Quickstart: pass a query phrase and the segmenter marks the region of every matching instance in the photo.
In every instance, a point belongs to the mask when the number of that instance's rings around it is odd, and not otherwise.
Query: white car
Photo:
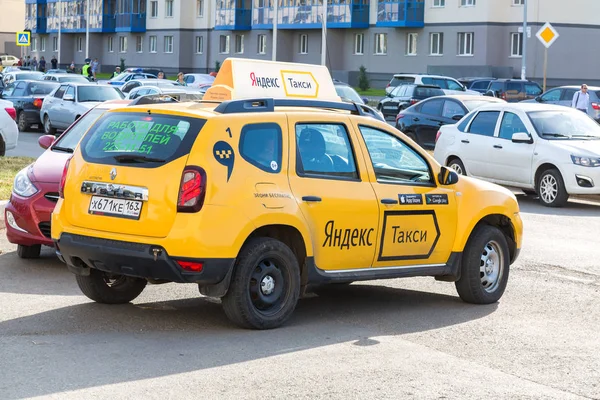
[[[456,79],[447,76],[426,74],[411,74],[404,73],[400,74],[394,74],[386,89],[386,94],[388,94],[396,87],[403,84],[410,84],[431,85],[438,86],[447,95],[459,94],[464,95],[482,96],[482,93],[468,89]]]
[[[6,151],[17,147],[19,132],[16,120],[16,111],[12,102],[4,100],[0,100],[0,156],[4,156]]]
[[[456,124],[442,126],[437,135],[434,156],[439,163],[450,167],[459,173],[506,186],[519,188],[528,194],[538,194],[541,204],[551,207],[560,207],[565,205],[570,195],[600,195],[600,125],[586,114],[568,107],[553,105],[518,103],[484,105],[469,113]]]
[[[19,60],[20,59],[15,56],[11,55],[1,55],[0,58],[1,63],[3,67],[11,66],[15,66],[18,64]]]
[[[198,101],[202,100],[203,94],[199,90],[189,89],[183,86],[176,87],[176,86],[167,87],[151,86],[140,86],[142,87],[137,87],[131,90],[125,98],[128,99],[133,100],[143,96],[160,94],[171,95],[179,101]]]

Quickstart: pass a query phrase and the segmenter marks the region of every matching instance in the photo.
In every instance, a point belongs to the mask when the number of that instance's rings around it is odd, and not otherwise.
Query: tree
[[[369,89],[370,88],[369,81],[369,80],[366,73],[366,68],[362,64],[359,69],[359,75],[358,79],[359,79],[358,85],[361,91],[365,91]]]
[[[125,64],[125,60],[124,58],[120,58],[120,68],[122,72],[124,72],[126,68]]]
[[[217,72],[218,73],[220,69],[221,63],[219,61],[215,61],[215,72]]]

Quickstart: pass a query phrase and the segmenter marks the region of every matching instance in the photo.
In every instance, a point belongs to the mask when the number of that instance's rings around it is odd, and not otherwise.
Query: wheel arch
[[[473,227],[469,234],[468,242],[477,228],[482,225],[489,225],[498,228],[506,238],[509,250],[510,262],[512,264],[518,255],[517,243],[515,237],[516,233],[515,228],[510,218],[502,214],[488,214],[481,218]]]
[[[563,175],[559,168],[555,164],[548,162],[544,162],[538,166],[536,170],[533,179],[534,177],[533,185],[534,183],[534,188],[537,190],[538,181],[542,173],[546,171],[552,169],[556,169],[563,177]]]

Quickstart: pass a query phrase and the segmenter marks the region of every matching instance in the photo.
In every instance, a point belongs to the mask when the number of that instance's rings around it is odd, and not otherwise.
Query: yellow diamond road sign
[[[545,23],[536,34],[537,38],[543,43],[547,49],[558,39],[559,35],[558,33],[550,23]]]

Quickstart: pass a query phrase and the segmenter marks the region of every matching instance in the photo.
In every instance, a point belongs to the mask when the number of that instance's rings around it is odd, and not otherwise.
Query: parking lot
[[[32,397],[57,398],[224,398],[504,398],[600,399],[600,312],[597,305],[600,298],[600,246],[600,205],[576,201],[561,209],[549,209],[530,198],[519,196],[525,226],[524,247],[520,258],[512,268],[507,291],[499,303],[487,306],[468,305],[457,297],[453,284],[418,278],[362,283],[301,300],[294,316],[283,328],[269,331],[238,330],[229,323],[217,302],[200,296],[195,285],[164,284],[150,287],[130,305],[110,306],[93,303],[81,294],[73,277],[48,249],[40,260],[20,260],[0,230],[0,305],[0,347],[2,351],[0,389],[3,399]]]

